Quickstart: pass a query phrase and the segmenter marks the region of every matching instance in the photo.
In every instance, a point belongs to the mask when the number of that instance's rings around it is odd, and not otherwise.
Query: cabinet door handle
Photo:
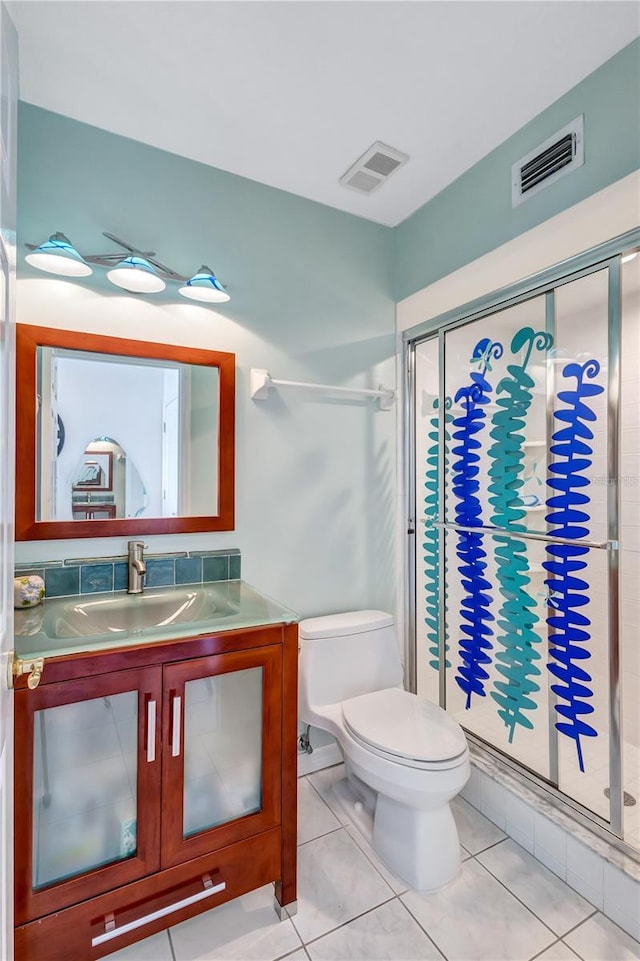
[[[113,925],[112,915],[105,925],[105,932],[93,938],[91,943],[94,947],[111,940],[121,935],[136,929],[174,912],[222,891],[227,887],[224,881],[214,885],[209,876],[203,876],[202,881],[204,888],[199,892],[135,920],[117,927]]]
[[[172,700],[172,732],[171,749],[173,758],[179,756],[181,745],[181,697],[176,695]]]
[[[156,755],[156,699],[150,699],[147,703],[147,732],[146,755],[146,759],[148,763],[154,762]]]

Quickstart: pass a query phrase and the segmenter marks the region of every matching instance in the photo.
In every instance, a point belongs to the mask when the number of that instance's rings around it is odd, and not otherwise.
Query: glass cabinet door
[[[172,864],[227,844],[278,824],[281,691],[279,646],[202,658],[165,667],[164,699],[165,707],[164,785],[165,799],[171,797],[172,816],[169,829],[163,832],[163,860]]]
[[[183,836],[187,837],[207,829],[261,810],[262,750],[262,709],[263,667],[256,667],[186,681],[184,689],[184,765]]]
[[[157,669],[138,670],[43,686],[36,690],[18,692],[21,736],[27,737],[31,756],[24,765],[25,775],[16,810],[18,833],[31,857],[15,859],[19,877],[17,900],[26,899],[32,908],[43,903],[48,911],[73,899],[77,889],[83,898],[145,874],[158,865],[159,815],[141,816],[141,799],[157,799],[160,782],[159,702],[161,670]]]
[[[137,849],[136,824],[138,699],[135,690],[122,693],[54,706],[36,711],[34,717],[33,794],[32,798],[33,834],[32,887],[37,890],[70,877],[134,855]]]

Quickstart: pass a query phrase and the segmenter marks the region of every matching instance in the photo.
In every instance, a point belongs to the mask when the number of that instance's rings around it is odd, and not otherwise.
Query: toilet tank
[[[394,620],[390,614],[373,610],[367,610],[330,615],[302,620],[299,625],[300,657],[299,662],[300,720],[309,724],[313,722],[314,707],[338,702],[370,692],[403,685],[403,673],[398,650]]]

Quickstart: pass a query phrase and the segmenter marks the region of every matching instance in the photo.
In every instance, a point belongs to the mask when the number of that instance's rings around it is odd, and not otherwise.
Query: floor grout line
[[[559,938],[551,944],[544,948],[534,956],[528,960],[530,961],[535,961],[539,958],[545,953],[557,944],[562,943],[560,938]]]
[[[399,899],[411,917],[424,933],[432,944],[436,947],[437,951],[441,954],[444,961],[448,961],[447,956],[436,940],[434,936],[429,933],[426,928],[421,922],[413,913],[408,905],[404,902],[399,895]]]
[[[482,861],[478,861],[478,864],[485,869],[486,872],[491,875],[492,878],[495,878],[498,883],[514,898],[525,908],[542,924],[557,938],[560,939],[565,937],[565,934],[559,934],[550,927],[536,912],[517,895],[510,887],[495,874],[493,872],[487,865],[482,863]],[[575,929],[581,927],[579,926],[590,919],[594,914],[597,909],[596,909],[580,921],[566,932],[564,933],[568,934],[572,931],[575,931]],[[575,894],[578,894],[577,890],[574,892],[572,887],[565,881],[556,874],[553,874],[553,871],[551,871],[551,868],[547,868],[547,871],[550,871],[557,880],[567,888]],[[586,901],[586,897],[581,899],[591,906],[591,901]],[[479,853],[484,854],[484,850]],[[578,895],[578,897],[582,897],[582,895]],[[537,863],[542,864],[542,861]],[[541,866],[546,867],[546,864]],[[526,854],[529,854],[528,850]],[[476,860],[475,856],[473,860]],[[548,944],[547,947],[551,947]],[[522,849],[524,852],[525,848]],[[545,947],[545,951],[547,950]],[[530,856],[533,857],[533,855]]]
[[[333,815],[336,816],[334,812],[326,800],[320,793],[313,783],[309,778],[311,776],[307,775],[302,778],[299,778],[299,780],[303,780],[307,782],[317,796]]]
[[[600,913],[598,909],[594,908],[593,912],[580,922],[570,929],[564,934],[562,936],[563,941],[567,936],[575,931],[589,920],[595,916],[596,914]],[[582,955],[573,947],[568,944],[567,945],[576,955],[581,961],[583,961]]]
[[[305,949],[309,945],[314,943],[357,920],[371,913],[384,905],[391,903],[393,900],[397,900],[398,896],[394,894],[393,896],[348,919],[325,932],[305,942],[295,925],[294,918],[290,918]]]
[[[402,898],[399,894],[397,898],[405,910],[423,932],[429,941],[435,948],[445,961],[448,961],[447,957],[431,935],[427,930],[418,920],[413,914],[409,908],[402,899]]]
[[[362,847],[360,845],[356,839],[347,831],[347,834],[374,869],[382,879],[393,892],[396,897],[398,897],[400,893],[405,893],[405,891],[400,892],[396,892],[392,887],[388,880],[384,876],[378,866],[374,862],[367,851]],[[393,875],[393,871],[385,865],[385,868],[389,873]],[[375,852],[372,848],[372,853],[377,856]],[[353,825],[355,831],[357,831],[357,827]],[[362,838],[367,844],[366,839]],[[398,880],[403,881],[399,877]],[[409,888],[404,889],[409,891]]]
[[[171,932],[171,928],[168,928],[167,931],[171,953],[172,961],[176,961],[176,956],[174,946],[172,941]]]
[[[334,833],[346,828],[347,827],[339,823],[338,827],[332,829],[326,832],[313,837],[299,843],[298,841],[297,848],[303,847],[321,838],[327,837]]]
[[[530,913],[553,935],[555,939],[559,939],[563,935],[558,935],[543,919],[538,916],[534,910],[530,907],[498,877],[485,865],[480,861],[476,862],[492,877],[516,900]],[[560,881],[568,887],[568,885],[559,878]],[[475,855],[473,860],[476,860]]]
[[[478,851],[473,853],[469,851],[470,856],[474,858],[499,845],[510,839],[508,835],[496,841]]]

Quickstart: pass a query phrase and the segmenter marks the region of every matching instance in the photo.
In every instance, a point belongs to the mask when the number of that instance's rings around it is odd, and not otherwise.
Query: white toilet
[[[457,831],[449,803],[461,790],[470,776],[468,746],[462,728],[438,706],[403,690],[403,676],[392,615],[371,609],[302,620],[299,626],[300,650],[299,704],[301,721],[332,733],[344,756],[347,780],[335,793],[350,804],[352,820],[368,835],[375,850],[396,875],[418,890],[435,890],[455,878],[460,871],[460,851]]]

